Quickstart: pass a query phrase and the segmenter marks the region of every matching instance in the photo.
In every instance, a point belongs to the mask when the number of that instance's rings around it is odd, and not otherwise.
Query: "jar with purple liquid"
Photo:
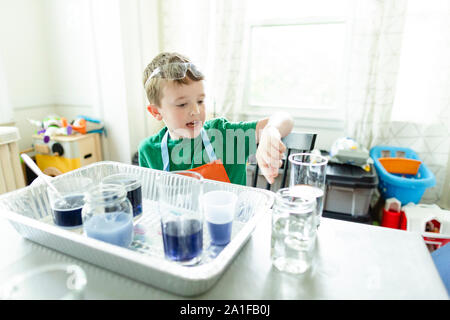
[[[93,182],[90,178],[84,177],[62,177],[59,179],[53,179],[52,183],[57,191],[49,187],[47,188],[50,204],[52,210],[53,220],[56,225],[66,229],[74,229],[81,228],[82,224],[82,216],[81,212],[85,203],[84,194],[85,191],[93,186]]]
[[[133,228],[133,209],[131,204],[127,197],[127,193],[124,186],[111,184],[101,184],[92,188],[86,192],[86,203],[82,210],[83,226],[85,234],[89,237],[115,245],[127,248],[132,242],[134,233]]]
[[[142,188],[140,179],[136,176],[131,174],[125,173],[118,173],[120,174],[115,174],[105,177],[102,181],[102,183],[107,184],[114,184],[123,185],[127,192],[127,196],[133,208],[133,217],[138,217],[142,214],[143,210],[142,205]]]

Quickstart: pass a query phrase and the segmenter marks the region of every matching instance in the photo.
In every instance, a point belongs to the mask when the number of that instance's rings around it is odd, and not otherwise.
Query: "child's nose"
[[[199,114],[200,112],[200,107],[198,103],[194,103],[192,109],[191,108],[191,113],[192,115]]]

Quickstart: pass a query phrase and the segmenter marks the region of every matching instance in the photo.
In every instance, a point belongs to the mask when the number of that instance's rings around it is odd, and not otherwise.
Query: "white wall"
[[[121,26],[122,33],[121,35],[124,52],[125,83],[127,94],[128,117],[130,137],[130,147],[132,151],[136,151],[140,142],[143,138],[153,134],[161,128],[161,123],[157,121],[147,112],[146,105],[148,104],[142,82],[142,77],[143,71],[147,65],[159,52],[158,37],[158,6],[156,0],[120,0]]]
[[[22,149],[31,146],[31,136],[29,136],[29,125],[23,120],[29,117],[37,116],[39,120],[43,112],[53,112],[53,96],[47,48],[48,43],[47,35],[45,31],[45,22],[41,0],[0,0],[0,48],[8,91],[9,99],[13,108],[13,115],[22,138],[18,145]]]
[[[93,32],[94,38],[95,63],[97,69],[98,109],[107,127],[110,141],[109,146],[111,159],[123,162],[130,162],[141,140],[154,133],[161,128],[161,123],[154,120],[146,110],[147,101],[142,83],[142,72],[151,59],[159,53],[158,26],[158,0],[96,0],[91,3]]]
[[[0,46],[4,62],[4,66],[8,83],[10,100],[14,107],[28,107],[53,104],[52,89],[48,56],[47,36],[45,30],[42,1],[40,0],[0,0]]]
[[[13,122],[13,114],[11,102],[9,98],[8,84],[7,82],[5,73],[3,65],[3,59],[0,50],[0,125],[6,125],[9,123]]]
[[[71,120],[81,114],[99,118],[105,123],[108,135],[103,141],[105,159],[129,163],[140,141],[160,128],[160,123],[154,121],[146,111],[146,100],[141,81],[143,69],[158,52],[157,19],[157,0],[0,0],[0,48],[4,57],[5,73],[10,99],[14,109],[13,116],[22,138],[18,145],[22,150],[30,147],[32,142],[31,135],[37,129],[30,126],[27,119],[41,120],[51,114],[57,114]]]
[[[52,105],[42,105],[44,106],[23,107],[15,108],[13,114],[15,122],[15,126],[19,129],[20,136],[21,138],[18,142],[19,150],[24,150],[30,148],[32,144],[32,135],[36,133],[37,129],[35,126],[30,125],[28,119],[41,120],[46,116],[51,114],[55,114],[57,109]]]
[[[73,120],[79,113],[93,116],[92,51],[88,38],[86,6],[89,2],[85,0],[0,0],[0,47],[2,55],[9,96],[13,109],[13,119],[20,132],[19,148],[22,150],[31,147],[32,141],[31,136],[37,129],[29,124],[28,119],[41,120],[50,114],[57,114]]]
[[[52,86],[53,102],[59,106],[80,107],[93,107],[93,98],[95,70],[94,61],[94,55],[91,32],[91,27],[89,7],[90,0],[44,0],[44,21],[46,25],[46,33],[49,39],[47,48]]]

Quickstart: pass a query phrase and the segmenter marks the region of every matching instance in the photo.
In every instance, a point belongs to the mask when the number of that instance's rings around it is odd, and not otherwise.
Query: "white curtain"
[[[450,85],[450,15],[449,2],[442,0],[424,3],[419,0],[401,0],[387,1],[387,0],[356,1],[351,36],[352,41],[347,93],[347,133],[369,149],[373,146],[383,144],[410,148],[417,152],[422,161],[430,168],[436,177],[437,183],[435,187],[427,189],[422,199],[423,203],[437,203],[448,209],[450,205],[450,166],[450,123],[449,119],[450,101],[449,89]]]
[[[9,97],[7,84],[5,71],[3,67],[3,63],[1,53],[0,56],[0,125],[13,122],[13,112],[11,103]]]
[[[213,116],[231,116],[237,104],[240,100],[242,81],[244,74],[241,69],[243,62],[243,44],[247,0],[194,0],[190,1],[160,0],[160,50],[182,53],[192,59],[205,73],[207,94],[210,98],[208,102],[208,108]]]
[[[398,73],[406,7],[407,2],[403,0],[385,1],[369,0],[367,1],[354,1],[350,35],[351,39],[348,76],[347,107],[347,133],[366,147],[370,147],[382,132],[382,125],[390,122],[390,116],[394,101]]]

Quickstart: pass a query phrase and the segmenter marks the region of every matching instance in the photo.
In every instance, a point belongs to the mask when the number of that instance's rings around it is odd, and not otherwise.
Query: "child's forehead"
[[[189,80],[187,84],[181,84],[171,80],[164,82],[162,90],[163,96],[169,99],[176,99],[180,97],[189,96],[197,96],[205,93],[204,87],[203,80],[195,81]]]

